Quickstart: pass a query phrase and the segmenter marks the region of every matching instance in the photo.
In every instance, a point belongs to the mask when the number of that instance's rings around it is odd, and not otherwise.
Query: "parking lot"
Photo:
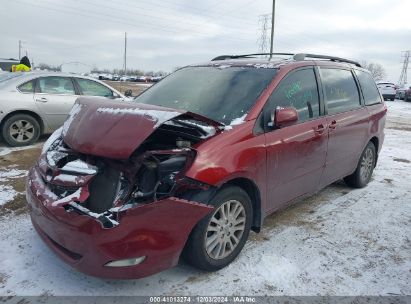
[[[202,272],[181,263],[176,267],[144,279],[124,281],[106,280],[86,276],[71,268],[54,255],[38,237],[31,225],[24,197],[24,183],[28,168],[34,163],[41,150],[42,142],[27,148],[8,148],[1,144],[0,149],[0,260],[0,295],[42,295],[46,297],[53,295],[226,295],[400,295],[411,293],[411,104],[398,100],[386,102],[389,108],[385,140],[372,181],[366,188],[353,190],[340,181],[310,197],[299,201],[293,206],[267,218],[260,234],[253,233],[240,256],[229,266],[215,273]]]

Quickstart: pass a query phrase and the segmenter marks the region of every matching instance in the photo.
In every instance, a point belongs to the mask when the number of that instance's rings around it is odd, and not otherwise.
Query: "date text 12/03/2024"
[[[150,303],[188,303],[192,302],[197,303],[256,303],[256,297],[242,296],[233,296],[229,297],[225,296],[197,296],[193,297],[189,296],[159,296],[157,297],[150,297],[149,300]]]

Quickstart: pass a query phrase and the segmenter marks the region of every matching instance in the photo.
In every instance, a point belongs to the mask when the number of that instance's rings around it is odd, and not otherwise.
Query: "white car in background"
[[[399,99],[407,101],[411,101],[411,85],[409,82],[398,87],[397,91],[396,92],[396,98]]]
[[[381,82],[377,83],[377,86],[385,101],[386,100],[395,100],[396,90],[396,86],[394,83],[386,82]]]
[[[49,72],[37,72],[15,73],[0,73],[0,126],[3,139],[11,146],[22,146],[32,144],[38,139],[40,135],[50,133],[62,126],[68,115],[76,99],[80,96],[98,96],[110,99],[130,100],[113,88],[102,82],[89,77],[65,73]]]

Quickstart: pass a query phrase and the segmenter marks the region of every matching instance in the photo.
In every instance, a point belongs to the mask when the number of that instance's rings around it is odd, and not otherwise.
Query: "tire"
[[[199,221],[191,233],[184,249],[183,256],[186,261],[194,267],[208,271],[216,271],[230,264],[239,254],[248,238],[251,226],[253,212],[251,201],[248,195],[242,188],[235,186],[228,186],[220,190],[210,202],[216,208],[207,216]],[[226,214],[234,214],[239,212],[236,219],[244,222],[243,230],[233,230],[234,227],[242,227],[239,221],[236,225],[234,221],[226,220],[220,227],[217,221],[221,223],[222,211]],[[206,245],[207,239],[209,242],[208,249]],[[227,208],[229,204],[231,213]]]
[[[355,188],[362,188],[366,186],[369,182],[371,178],[376,162],[376,148],[372,142],[369,142],[365,148],[361,155],[356,169],[354,173],[344,178],[345,183],[348,185]]]
[[[2,125],[2,135],[7,144],[13,147],[23,146],[30,145],[37,141],[40,135],[41,131],[39,123],[33,116],[26,114],[15,114],[6,119]]]

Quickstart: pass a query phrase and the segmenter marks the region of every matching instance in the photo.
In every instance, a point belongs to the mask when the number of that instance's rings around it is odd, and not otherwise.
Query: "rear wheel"
[[[214,271],[223,268],[232,262],[238,255],[244,246],[250,231],[252,215],[251,200],[244,190],[235,186],[230,186],[222,189],[212,200],[211,204],[215,205],[214,211],[199,222],[193,230],[191,234],[184,250],[184,257],[190,264],[198,268],[210,271]]]
[[[375,166],[376,160],[376,149],[373,143],[369,142],[361,155],[359,162],[356,169],[354,173],[344,178],[344,180],[349,186],[357,188],[361,188],[366,186],[370,180]]]
[[[11,146],[15,147],[19,146],[23,146],[32,144],[37,141],[40,135],[40,126],[38,122],[35,118],[30,115],[26,114],[18,114],[8,117],[2,126],[2,131],[3,139]]]

